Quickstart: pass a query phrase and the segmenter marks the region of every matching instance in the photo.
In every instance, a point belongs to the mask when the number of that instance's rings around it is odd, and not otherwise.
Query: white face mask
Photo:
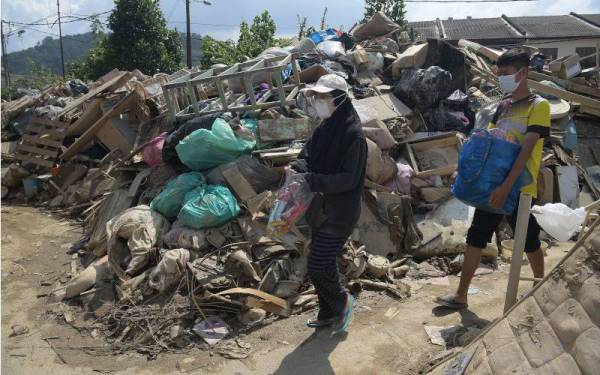
[[[498,76],[499,84],[501,91],[508,94],[514,92],[519,85],[521,81],[516,81],[516,73],[513,74],[507,75],[502,75]]]
[[[309,98],[309,105],[313,108],[314,112],[313,112],[316,117],[322,120],[325,120],[331,117],[331,116],[339,106],[334,106],[334,100],[338,98],[342,97],[346,94],[343,94],[335,98],[327,97],[329,98],[317,98],[313,97]]]

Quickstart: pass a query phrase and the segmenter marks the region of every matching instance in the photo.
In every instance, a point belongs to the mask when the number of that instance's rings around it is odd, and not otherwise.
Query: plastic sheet
[[[532,212],[538,223],[544,231],[559,241],[568,241],[575,233],[584,222],[586,214],[585,209],[581,207],[574,210],[561,203],[549,204],[542,206],[533,205]]]
[[[468,205],[490,212],[505,214],[512,214],[516,207],[520,189],[524,181],[523,176],[515,183],[510,192],[502,209],[494,209],[489,206],[489,199],[492,192],[503,183],[511,169],[520,151],[520,145],[494,136],[486,130],[474,130],[469,139],[463,146],[459,156],[458,175],[452,187],[452,193],[459,199]]]
[[[154,198],[150,204],[151,208],[156,211],[171,219],[177,216],[184,202],[185,197],[187,193],[196,188],[205,186],[206,182],[202,174],[197,172],[188,172],[180,175],[168,183],[163,191]]]
[[[236,199],[227,187],[219,185],[209,185],[195,189],[186,194],[185,202],[179,213],[178,218],[181,223],[189,227],[197,229],[202,229],[220,226],[228,222],[237,216],[240,210]]]
[[[289,231],[292,225],[296,223],[307,210],[314,196],[314,194],[303,175],[293,172],[288,172],[286,179],[283,185],[279,190],[271,211],[267,228],[268,235],[275,237],[280,237]]]
[[[328,58],[334,58],[339,55],[345,55],[345,50],[342,42],[338,41],[328,40],[318,44],[317,49],[325,54]]]
[[[237,137],[232,129],[226,121],[218,117],[213,124],[211,130],[201,129],[196,130],[180,141],[175,148],[182,163],[186,165],[190,169],[198,171],[209,169],[216,166],[233,161],[242,154],[248,153],[256,146],[256,141]]]

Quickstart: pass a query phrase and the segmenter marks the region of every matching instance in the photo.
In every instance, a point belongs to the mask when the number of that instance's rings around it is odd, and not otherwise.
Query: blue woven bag
[[[469,205],[485,211],[507,215],[513,213],[517,204],[520,189],[523,185],[524,179],[522,175],[511,189],[502,209],[493,209],[489,204],[491,193],[505,181],[521,149],[520,145],[516,144],[494,137],[486,130],[476,129],[471,133],[471,137],[463,146],[459,156],[458,175],[452,187],[452,192],[454,196]]]

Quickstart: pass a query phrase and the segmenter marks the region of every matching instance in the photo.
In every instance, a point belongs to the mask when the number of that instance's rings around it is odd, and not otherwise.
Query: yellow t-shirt
[[[529,96],[513,103],[511,97],[504,98],[499,105],[498,111],[495,117],[498,120],[490,122],[488,129],[499,128],[512,135],[520,142],[522,142],[526,133],[533,132],[540,134],[540,137],[536,143],[526,164],[526,168],[530,176],[530,183],[521,188],[521,192],[531,194],[534,198],[537,197],[537,181],[541,163],[544,139],[550,135],[550,105],[548,101],[538,95],[530,94]]]

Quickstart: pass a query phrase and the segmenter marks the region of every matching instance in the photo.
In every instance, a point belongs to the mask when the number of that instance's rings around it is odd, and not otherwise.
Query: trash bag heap
[[[288,47],[267,49],[255,59],[228,67],[218,65],[204,71],[195,68],[149,77],[140,72],[111,71],[95,82],[70,81],[39,92],[23,89],[21,98],[2,104],[3,142],[3,167],[2,201],[26,201],[82,220],[87,235],[74,250],[86,269],[63,285],[53,285],[48,297],[55,300],[79,299],[87,306],[110,306],[96,311],[101,333],[114,353],[141,349],[151,358],[165,351],[195,347],[211,348],[224,356],[244,358],[250,350],[234,340],[244,330],[316,308],[317,297],[306,275],[309,232],[302,213],[311,196],[285,179],[284,167],[294,159],[318,125],[298,90],[312,85],[325,73],[342,76],[351,88],[351,97],[368,140],[368,158],[361,217],[338,262],[350,290],[380,290],[397,299],[409,298],[413,282],[458,272],[472,209],[451,194],[462,146],[473,129],[484,131],[501,97],[492,65],[500,52],[463,39],[455,46],[441,40],[411,41],[407,32],[380,12],[347,33],[333,29],[318,31],[303,39],[292,38]],[[561,202],[573,208],[600,199],[600,168],[596,154],[576,132],[592,132],[600,114],[600,89],[580,82],[595,75],[588,73],[566,87],[544,68],[530,76],[532,89],[551,99],[554,135],[546,142],[540,181],[540,203]],[[484,253],[484,261],[496,266],[502,247],[492,243]],[[144,315],[153,334],[150,339],[135,321]],[[509,234],[500,230],[496,241],[499,245]]]

